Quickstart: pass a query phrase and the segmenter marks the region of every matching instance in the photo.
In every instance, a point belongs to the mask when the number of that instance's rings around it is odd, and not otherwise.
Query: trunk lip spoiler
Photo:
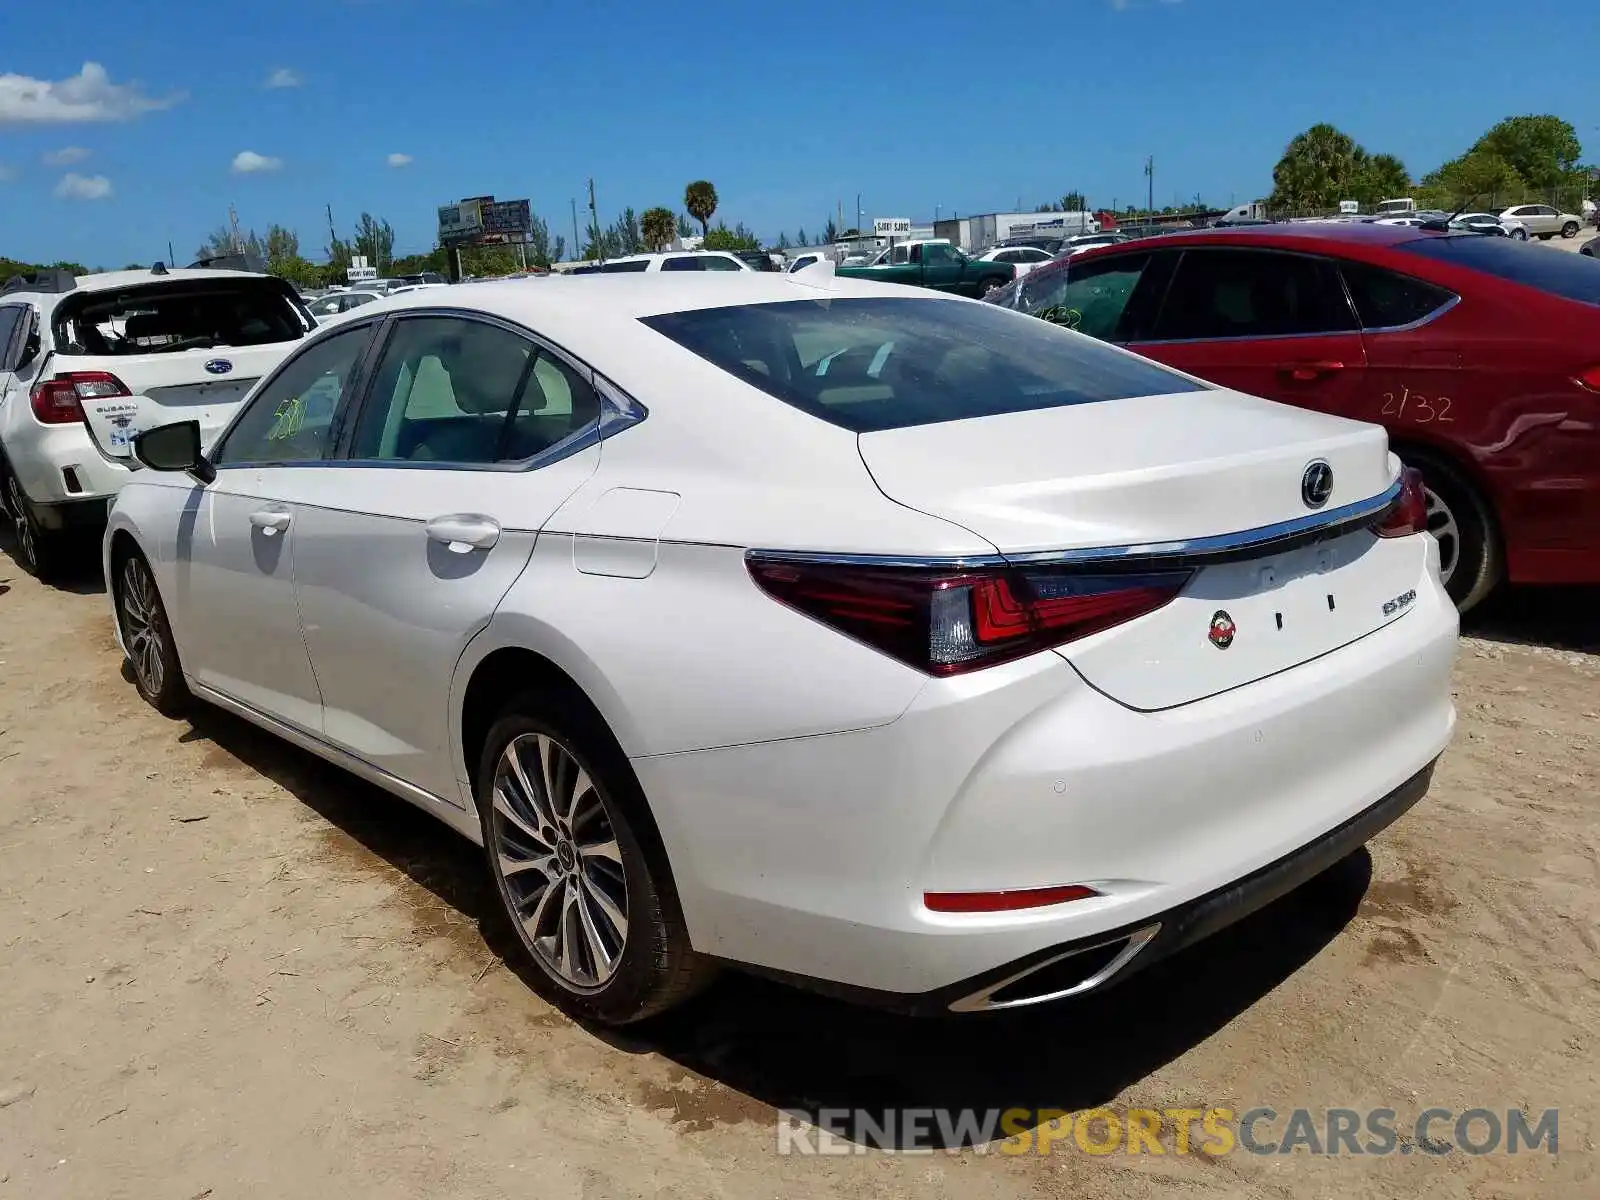
[[[1081,566],[1131,568],[1153,565],[1202,566],[1258,556],[1328,540],[1377,520],[1399,501],[1403,482],[1398,478],[1382,493],[1341,507],[1231,533],[1145,543],[985,555],[909,556],[752,549],[745,554],[751,560],[943,570],[1013,566]]]

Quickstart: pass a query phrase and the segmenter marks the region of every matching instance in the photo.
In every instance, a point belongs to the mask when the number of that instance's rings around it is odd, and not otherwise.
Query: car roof
[[[532,287],[525,281],[489,281],[415,291],[384,297],[358,310],[363,320],[411,310],[463,310],[501,318],[530,329],[590,363],[608,370],[627,357],[627,347],[633,339],[654,337],[639,322],[642,318],[678,312],[790,301],[896,296],[933,302],[976,303],[926,289],[812,273],[810,268],[801,272],[635,273],[596,274],[571,278],[553,277]]]
[[[1319,247],[1331,251],[1346,245],[1388,247],[1439,235],[1415,226],[1330,222],[1274,223],[1263,225],[1170,231],[1158,235],[1161,246],[1212,245],[1263,246],[1307,250]],[[1152,239],[1134,239],[1129,242],[1087,250],[1078,261],[1144,246]]]

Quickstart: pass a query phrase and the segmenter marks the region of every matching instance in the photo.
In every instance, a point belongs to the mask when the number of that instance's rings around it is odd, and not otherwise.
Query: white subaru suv
[[[57,269],[14,277],[0,287],[0,495],[15,527],[16,554],[24,568],[45,578],[59,561],[61,540],[70,530],[103,528],[110,499],[139,464],[131,456],[130,443],[138,432],[177,420],[197,419],[206,442],[224,427],[256,380],[274,367],[316,324],[293,288],[283,280],[230,266],[245,266],[241,257],[184,269],[152,268],[78,276]]]

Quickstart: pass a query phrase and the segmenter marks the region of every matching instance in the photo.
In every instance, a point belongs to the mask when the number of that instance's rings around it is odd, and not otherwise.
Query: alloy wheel
[[[160,694],[165,678],[165,663],[163,655],[163,640],[165,636],[159,598],[150,570],[141,558],[133,557],[125,563],[120,595],[124,640],[135,672],[145,692],[152,696]]]
[[[1441,582],[1448,586],[1457,566],[1460,555],[1461,531],[1454,513],[1432,488],[1425,487],[1426,507],[1426,528],[1439,544]]]
[[[14,475],[7,475],[7,506],[12,519],[19,553],[25,565],[35,569],[38,562],[38,551],[36,537],[20,486]]]
[[[581,993],[595,992],[610,982],[621,962],[628,935],[628,891],[621,853],[606,798],[570,749],[557,738],[541,733],[529,733],[513,738],[503,750],[494,774],[491,817],[492,857],[523,940],[543,968],[564,986]]]

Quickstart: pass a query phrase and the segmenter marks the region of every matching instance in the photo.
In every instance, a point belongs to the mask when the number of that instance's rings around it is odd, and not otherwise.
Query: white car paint
[[[387,298],[387,293],[368,289],[339,289],[308,303],[308,309],[320,325],[341,317],[347,313],[364,306]]]
[[[606,260],[605,264],[589,263],[565,273],[573,275],[651,273],[690,273],[710,271],[760,273],[729,251],[687,251],[628,255]]]
[[[1555,236],[1572,237],[1584,226],[1584,218],[1578,215],[1562,212],[1553,206],[1542,204],[1524,204],[1505,209],[1500,215],[1501,219],[1519,223],[1533,236],[1547,240]]]
[[[701,953],[842,986],[982,1008],[996,975],[1067,944],[1163,925],[1201,898],[1328,837],[1426,769],[1450,740],[1457,613],[1439,583],[1437,545],[1426,535],[1377,538],[1365,524],[1392,492],[1398,467],[1381,429],[1220,390],[1019,314],[910,288],[840,278],[820,267],[794,274],[597,279],[579,289],[487,284],[453,288],[450,306],[532,331],[600,374],[608,432],[552,457],[492,471],[407,462],[221,467],[214,482],[146,469],[117,498],[104,546],[109,579],[128,544],[148,558],[170,616],[186,680],[197,694],[364,776],[481,841],[462,711],[474,672],[500,649],[531,650],[564,673],[589,698],[628,759],[658,828],[692,946]],[[826,313],[891,300],[1023,340],[1046,330],[1052,351],[1163,380],[1151,394],[858,433],[781,401],[642,323],[660,314],[793,302]],[[747,553],[851,558],[857,570],[916,560],[972,572],[999,556],[1169,555],[1214,545],[1235,546],[1236,561],[1199,566],[1174,601],[1130,622],[984,669],[945,676],[920,670],[775,599],[754,582]],[[1093,886],[1094,897],[1010,912],[936,912],[925,894],[1066,886]],[[306,355],[334,336],[438,302],[419,292],[311,338]],[[1341,514],[1355,521],[1336,536],[1288,550],[1250,530],[1304,531]],[[1302,501],[1302,472],[1320,460],[1333,468],[1333,494],[1314,512]],[[845,353],[819,344],[800,360],[802,377],[818,379]],[[1237,644],[1223,650],[1207,633],[1225,608],[1237,623]],[[843,384],[841,403],[873,403],[878,384]],[[884,377],[881,349],[862,378]]]
[[[996,247],[977,257],[979,261],[1009,262],[1013,264],[1016,278],[1020,278],[1038,266],[1052,261],[1053,257],[1049,252],[1035,247]]]

